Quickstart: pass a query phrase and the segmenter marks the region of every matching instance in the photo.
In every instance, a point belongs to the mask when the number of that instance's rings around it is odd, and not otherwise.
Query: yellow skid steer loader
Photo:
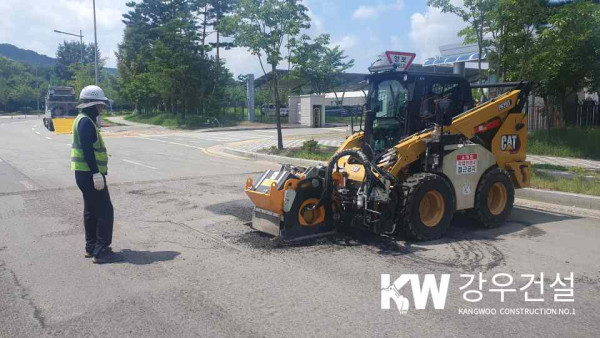
[[[399,71],[391,58],[388,67],[379,67],[367,78],[370,86],[361,130],[348,137],[326,165],[305,168],[284,164],[279,171],[268,171],[254,180],[248,177],[244,190],[254,204],[252,226],[258,230],[291,241],[325,234],[346,227],[365,227],[376,233],[391,234],[402,231],[415,240],[431,240],[441,236],[447,231],[455,211],[464,211],[488,228],[501,225],[509,215],[513,206],[515,188],[529,187],[530,163],[526,161],[527,117],[523,111],[532,83],[521,82],[505,93],[485,103],[474,106],[469,82],[461,76]]]

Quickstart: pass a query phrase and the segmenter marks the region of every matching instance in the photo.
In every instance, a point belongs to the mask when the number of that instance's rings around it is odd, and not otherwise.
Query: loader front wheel
[[[455,202],[453,190],[448,182],[442,177],[438,175],[430,173],[421,173],[409,177],[404,184],[406,197],[400,222],[402,222],[407,235],[416,240],[432,240],[441,237],[449,228],[455,208]]]
[[[507,173],[496,168],[486,173],[481,179],[476,192],[474,209],[469,212],[470,216],[478,221],[485,228],[494,228],[503,224],[510,214],[514,203],[514,187],[510,178]]]

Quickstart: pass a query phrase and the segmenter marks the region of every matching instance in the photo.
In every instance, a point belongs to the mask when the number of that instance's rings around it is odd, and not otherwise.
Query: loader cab
[[[372,74],[368,78],[370,86],[367,105],[367,111],[371,112],[371,118],[366,118],[365,130],[369,130],[367,140],[373,150],[376,154],[386,150],[395,145],[402,139],[417,132],[430,128],[436,121],[436,102],[442,99],[451,99],[448,120],[474,106],[469,83],[465,78],[457,75],[447,75],[424,73],[392,71]]]

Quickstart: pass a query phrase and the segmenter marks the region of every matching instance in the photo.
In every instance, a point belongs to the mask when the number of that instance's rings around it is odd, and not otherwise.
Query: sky
[[[437,9],[428,7],[425,0],[304,0],[303,3],[308,7],[311,20],[311,27],[306,33],[312,36],[325,33],[330,34],[332,45],[340,45],[349,57],[355,60],[355,65],[349,72],[366,72],[369,65],[384,51],[389,50],[413,52],[417,54],[417,63],[439,54],[438,46],[462,41],[456,33],[466,26],[456,15],[442,13]],[[5,13],[0,21],[0,43],[11,43],[21,48],[33,50],[44,55],[54,56],[59,43],[66,39],[78,39],[54,33],[54,29],[63,31],[77,33],[82,29],[85,42],[93,42],[93,25],[92,0],[54,0],[50,1],[30,0],[0,0],[0,13]],[[125,4],[129,0],[97,0],[96,4],[99,47],[108,67],[116,67],[115,51],[123,36],[122,14],[128,10]],[[252,73],[259,77],[263,73],[256,56],[250,55],[243,47],[221,52],[228,67],[235,75]]]

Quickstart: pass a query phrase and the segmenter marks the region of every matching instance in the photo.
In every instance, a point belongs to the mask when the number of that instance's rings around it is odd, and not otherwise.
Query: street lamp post
[[[85,47],[83,43],[83,37],[81,29],[79,35],[71,33],[61,31],[57,30],[54,30],[54,32],[67,35],[78,37],[80,38],[81,48],[81,63],[83,64],[85,59],[84,58],[84,51]]]
[[[95,0],[93,0],[93,6],[94,26],[94,33],[95,49],[94,53],[95,57],[95,85],[98,85],[98,49],[97,36],[96,21],[96,17]]]

